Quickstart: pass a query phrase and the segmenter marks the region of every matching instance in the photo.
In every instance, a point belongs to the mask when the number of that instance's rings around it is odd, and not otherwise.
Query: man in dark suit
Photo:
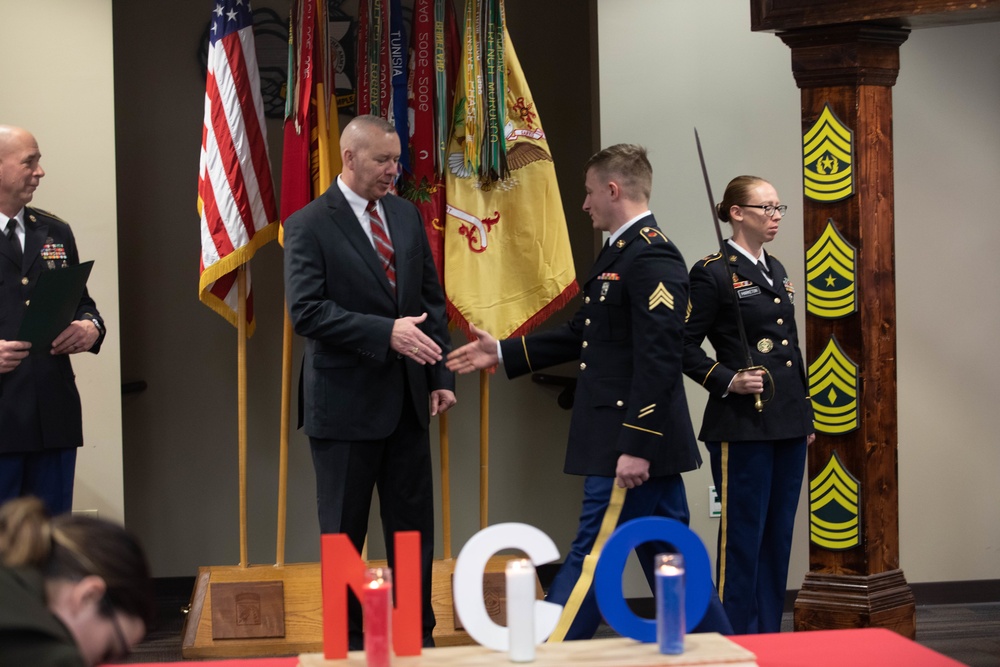
[[[593,586],[593,566],[585,567],[585,560],[592,561],[613,529],[625,521],[644,516],[664,516],[688,524],[689,514],[681,473],[697,468],[701,463],[686,402],[682,374],[683,326],[689,291],[684,260],[675,245],[660,231],[648,206],[653,170],[641,145],[619,144],[600,151],[586,165],[584,210],[591,216],[594,228],[611,235],[584,282],[584,303],[571,321],[554,330],[500,341],[473,327],[478,339],[450,353],[447,367],[463,373],[502,363],[509,378],[579,358],[580,362],[564,472],[585,476],[583,505],[577,535],[545,599],[564,606],[562,618],[548,641],[591,638],[601,621]],[[636,553],[652,589],[652,559],[657,552],[670,551],[661,542],[641,544]],[[706,629],[729,630],[716,599]]]
[[[104,337],[104,324],[93,301],[85,291],[69,326],[55,338],[50,349],[31,349],[30,343],[16,339],[36,282],[42,273],[80,263],[74,236],[68,224],[43,211],[27,206],[45,172],[40,165],[40,152],[35,138],[24,129],[0,124],[0,228],[5,236],[0,241],[0,502],[23,495],[40,496],[50,513],[57,514],[71,510],[77,448],[83,444],[81,404],[69,355],[88,351],[98,353]]]
[[[429,416],[439,415],[456,403],[453,374],[445,368],[441,353],[449,347],[444,298],[420,215],[412,204],[389,193],[398,174],[400,141],[392,124],[373,116],[359,116],[346,125],[341,138],[343,169],[337,181],[320,197],[290,217],[285,224],[285,275],[287,302],[296,333],[307,338],[300,392],[305,432],[309,436],[316,473],[320,528],[323,533],[346,533],[360,552],[366,535],[373,487],[378,489],[383,530],[390,563],[394,563],[393,533],[413,529],[421,532],[424,643],[431,646],[434,617],[430,602],[434,523],[432,477],[428,432]],[[351,649],[362,648],[360,607],[351,597],[349,640]]]

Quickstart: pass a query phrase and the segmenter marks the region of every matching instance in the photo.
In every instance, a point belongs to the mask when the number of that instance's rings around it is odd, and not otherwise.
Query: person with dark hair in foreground
[[[124,658],[144,636],[154,621],[155,607],[152,580],[144,552],[133,536],[116,523],[90,517],[65,514],[49,519],[39,499],[27,497],[9,501],[0,508],[0,667],[82,667]]]

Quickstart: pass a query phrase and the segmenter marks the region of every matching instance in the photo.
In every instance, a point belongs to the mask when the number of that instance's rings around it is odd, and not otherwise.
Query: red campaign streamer
[[[358,74],[357,81],[358,90],[357,97],[357,115],[363,115],[371,113],[370,63],[368,52],[371,28],[370,14],[372,10],[371,5],[371,0],[361,0],[359,6],[358,24],[357,67]]]

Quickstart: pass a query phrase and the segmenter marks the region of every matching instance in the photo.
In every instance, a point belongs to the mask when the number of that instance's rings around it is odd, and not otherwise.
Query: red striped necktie
[[[373,240],[377,252],[391,286],[395,291],[396,281],[394,258],[394,250],[384,222],[378,214],[375,201],[370,201],[366,209],[370,219]]]

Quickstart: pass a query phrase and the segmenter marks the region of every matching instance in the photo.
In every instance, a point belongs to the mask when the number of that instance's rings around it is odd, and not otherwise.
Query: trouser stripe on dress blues
[[[608,505],[604,515],[599,533],[590,552],[584,559],[579,577],[564,607],[558,623],[555,629],[548,639],[549,642],[560,642],[564,640],[593,582],[594,572],[604,545],[617,526],[626,495],[627,490],[614,485],[612,490]]]
[[[727,544],[727,527],[728,513],[727,509],[728,499],[728,492],[729,442],[721,442],[721,467],[722,489],[718,490],[721,500],[721,510],[719,544],[717,556],[718,561],[718,570],[717,575],[719,600],[724,602],[725,588],[725,580]]]

